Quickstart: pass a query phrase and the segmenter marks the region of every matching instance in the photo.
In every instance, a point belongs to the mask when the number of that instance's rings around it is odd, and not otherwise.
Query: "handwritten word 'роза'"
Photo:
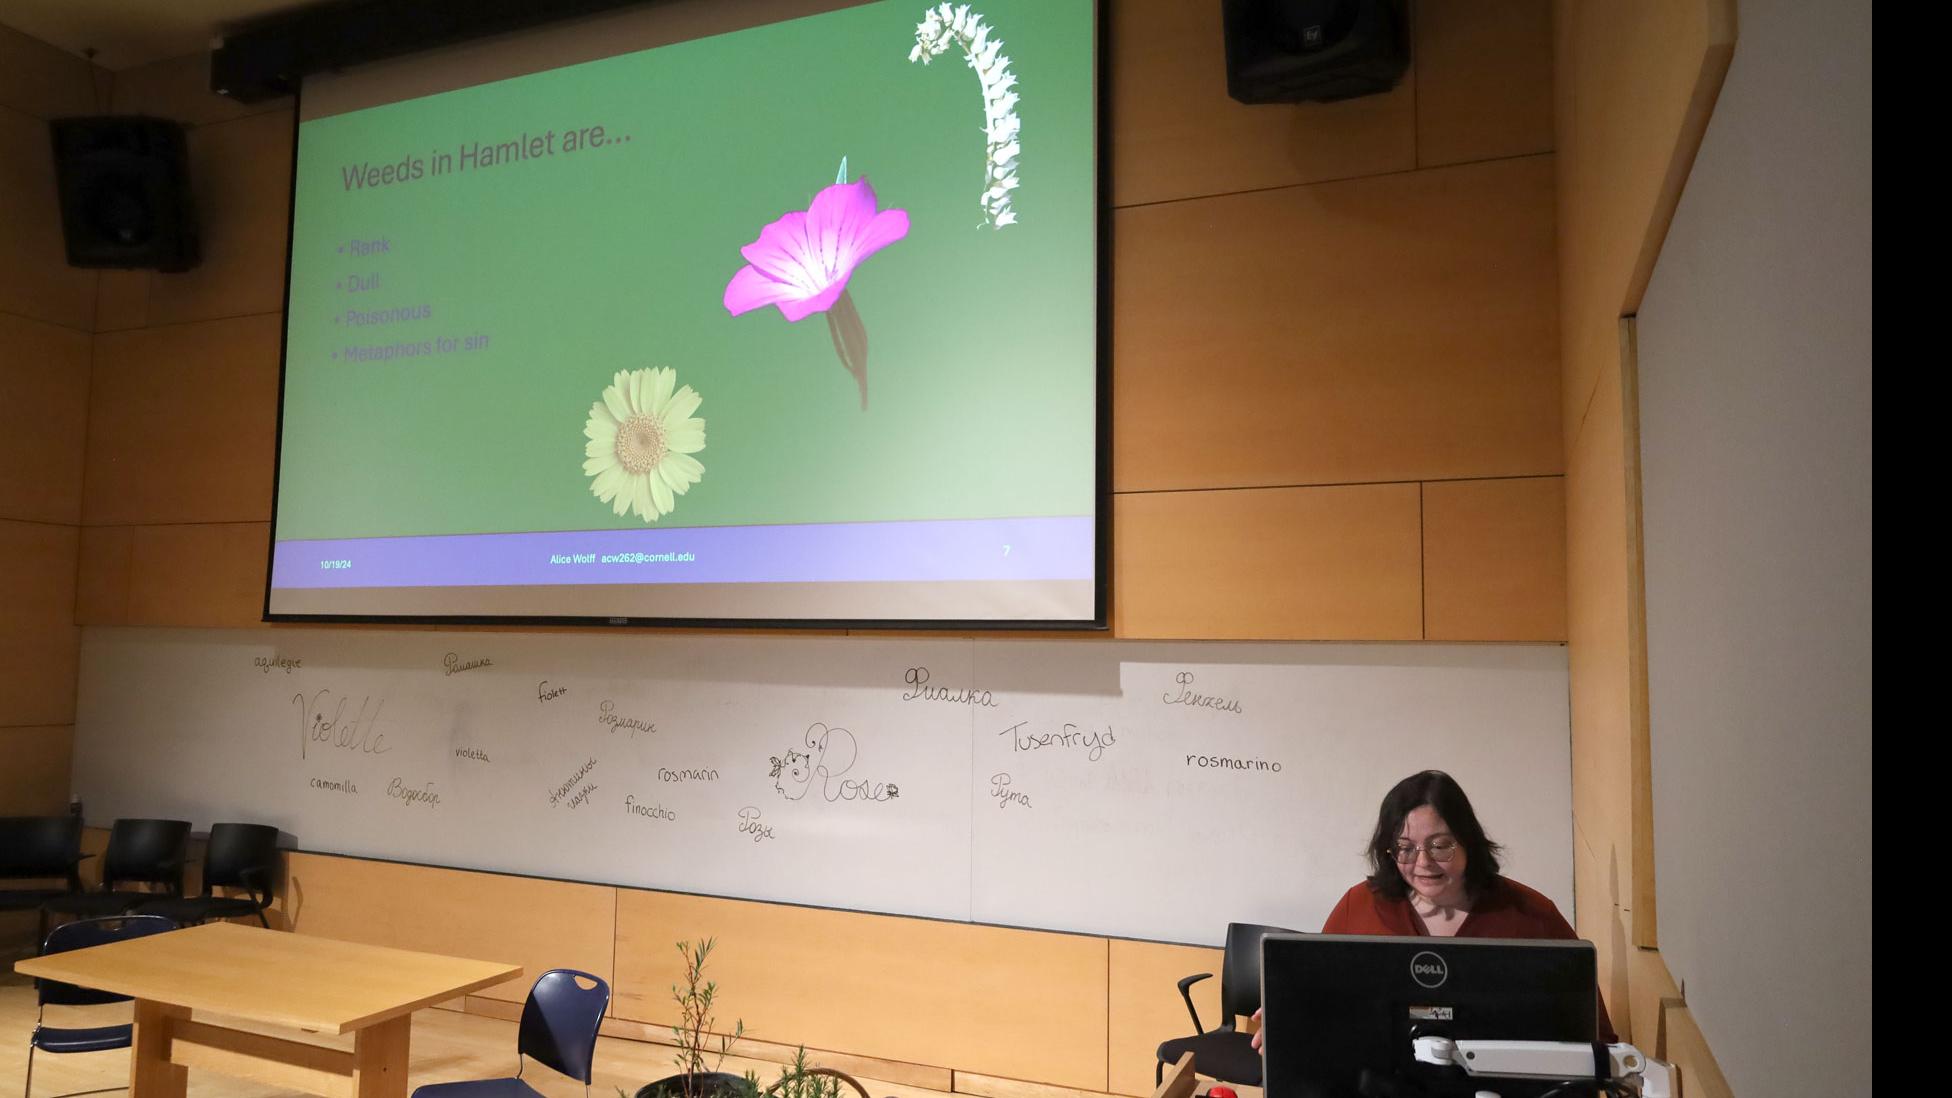
[[[762,813],[757,807],[747,806],[739,810],[739,823],[737,829],[738,833],[750,836],[752,842],[761,842],[775,837],[771,826],[760,823]]]

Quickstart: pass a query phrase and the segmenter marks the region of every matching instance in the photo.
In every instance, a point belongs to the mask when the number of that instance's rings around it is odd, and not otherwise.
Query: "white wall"
[[[1732,1087],[1741,1095],[1869,1094],[1871,1046],[1872,350],[1872,120],[1870,4],[1743,0],[1734,60],[1638,317],[1659,944]]]

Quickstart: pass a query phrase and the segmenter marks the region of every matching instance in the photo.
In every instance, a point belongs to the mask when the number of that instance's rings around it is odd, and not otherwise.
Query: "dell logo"
[[[1442,957],[1430,951],[1423,951],[1412,957],[1410,966],[1412,979],[1422,987],[1434,989],[1444,984],[1448,977],[1448,965]]]

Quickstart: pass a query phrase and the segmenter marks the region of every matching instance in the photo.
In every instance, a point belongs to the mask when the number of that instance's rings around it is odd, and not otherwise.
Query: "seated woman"
[[[1372,875],[1346,892],[1325,921],[1322,933],[1574,940],[1578,936],[1550,899],[1533,889],[1499,874],[1498,845],[1487,837],[1460,785],[1446,773],[1430,769],[1401,780],[1384,797],[1368,852]],[[1617,1040],[1602,1001],[1598,1006],[1600,1037],[1609,1042]],[[1260,1048],[1259,1032],[1252,1043]]]

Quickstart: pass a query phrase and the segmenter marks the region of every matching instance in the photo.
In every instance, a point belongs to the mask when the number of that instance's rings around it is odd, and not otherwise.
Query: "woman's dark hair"
[[[1499,872],[1498,845],[1486,836],[1465,793],[1454,779],[1444,772],[1429,769],[1401,780],[1384,797],[1368,852],[1372,873],[1368,880],[1371,888],[1387,897],[1400,900],[1408,894],[1408,886],[1396,864],[1393,851],[1409,814],[1419,807],[1430,806],[1442,818],[1466,855],[1465,882],[1472,896],[1480,896]]]

